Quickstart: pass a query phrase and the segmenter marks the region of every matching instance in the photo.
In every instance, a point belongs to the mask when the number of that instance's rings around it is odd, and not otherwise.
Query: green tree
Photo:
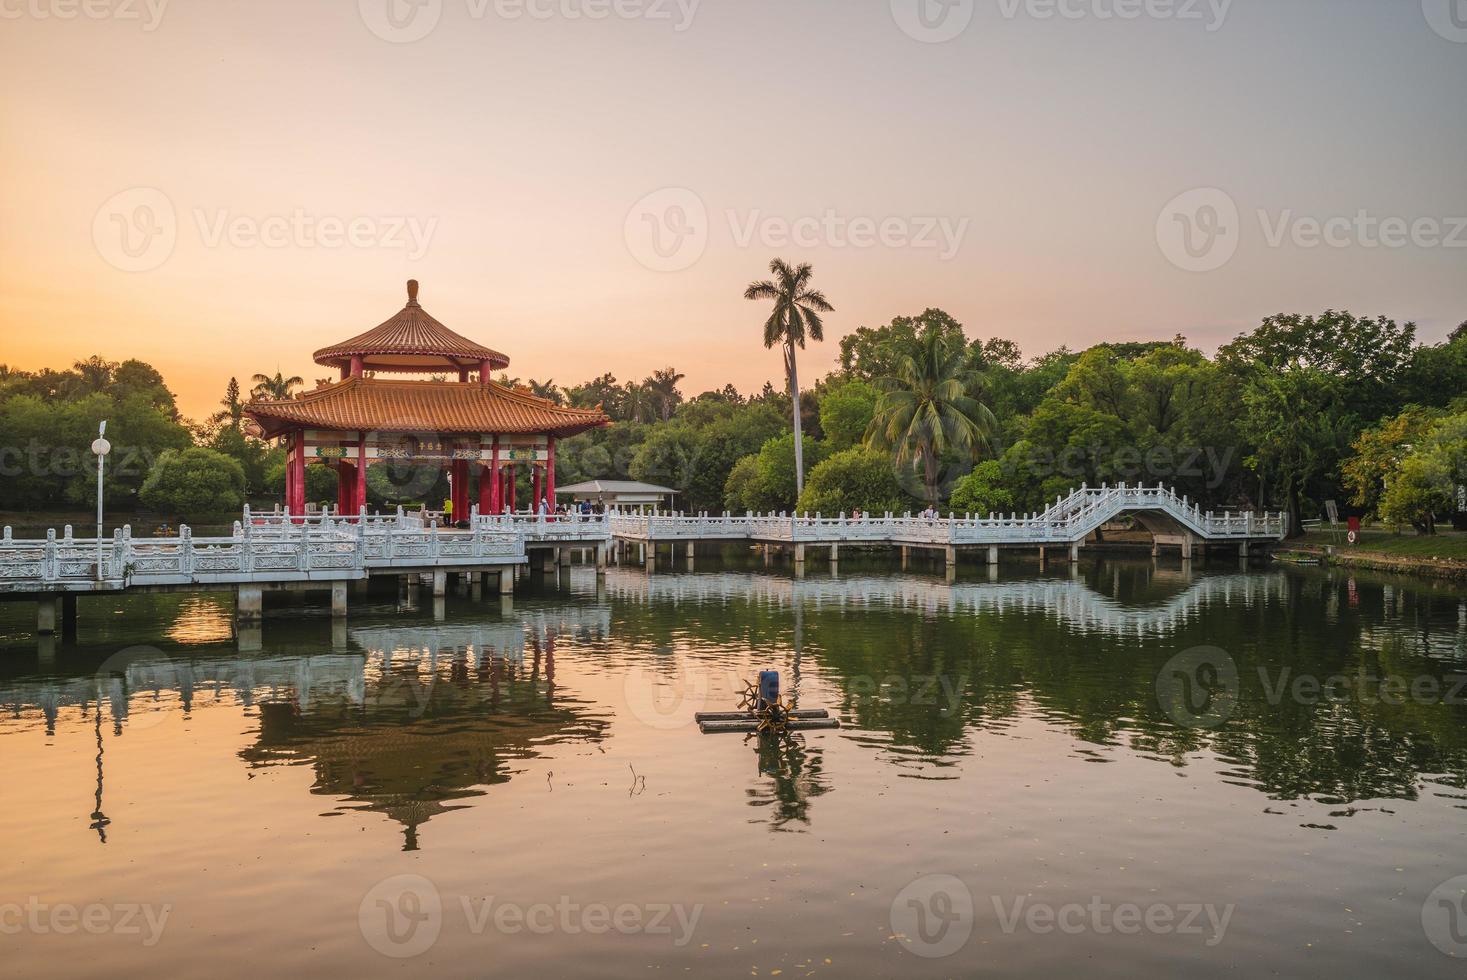
[[[764,327],[765,348],[782,345],[792,409],[795,487],[797,497],[804,484],[804,440],[802,436],[801,402],[795,348],[805,348],[806,338],[819,342],[823,340],[823,315],[834,310],[823,293],[810,287],[813,271],[807,262],[793,268],[782,259],[774,259],[769,268],[775,279],[753,282],[745,290],[744,299],[773,301],[774,308]]]
[[[936,329],[928,329],[918,338],[916,349],[898,362],[895,374],[877,382],[882,393],[866,437],[868,445],[894,454],[898,467],[919,467],[927,500],[935,506],[939,501],[939,466],[942,455],[952,453],[971,460],[996,429],[992,412],[969,393],[977,384],[977,377],[967,363],[967,351],[961,337]]]
[[[1404,458],[1396,471],[1389,479],[1380,506],[1381,516],[1389,521],[1412,524],[1421,533],[1434,535],[1438,521],[1456,511],[1458,488],[1467,485],[1467,413],[1445,418],[1435,425],[1417,448]]]
[[[1372,427],[1361,432],[1352,445],[1353,455],[1342,464],[1343,483],[1351,492],[1351,504],[1374,511],[1378,506],[1386,484],[1405,458],[1437,424],[1443,414],[1440,410],[1413,405]]]
[[[176,515],[214,515],[239,509],[244,502],[245,473],[237,461],[217,451],[202,447],[165,451],[154,464],[142,486],[140,497],[147,506]]]
[[[796,505],[797,513],[818,513],[828,516],[848,514],[856,510],[879,515],[887,512],[900,513],[905,510],[910,499],[901,488],[889,456],[860,446],[855,446],[834,454],[813,468],[808,482]]]
[[[724,497],[724,506],[729,513],[739,513],[755,509],[749,502],[753,497],[753,489],[759,478],[758,454],[751,454],[738,460],[730,471],[725,484]]]
[[[861,443],[874,415],[880,392],[872,385],[859,379],[835,380],[825,388],[818,399],[820,424],[826,440],[834,450],[844,450]]]
[[[981,517],[986,517],[996,513],[1011,512],[1016,508],[1014,498],[1005,478],[1002,466],[998,460],[984,460],[956,484],[950,499],[950,506],[954,512],[974,514]]]

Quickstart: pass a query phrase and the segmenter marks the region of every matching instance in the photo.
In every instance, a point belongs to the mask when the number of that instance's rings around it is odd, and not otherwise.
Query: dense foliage
[[[1209,358],[1180,337],[1160,342],[1103,344],[1075,353],[1064,348],[1026,360],[1011,340],[969,337],[960,323],[939,309],[874,327],[862,327],[840,340],[840,368],[799,393],[801,448],[808,479],[803,495],[797,490],[793,400],[783,384],[746,396],[729,385],[689,398],[679,388],[684,376],[669,366],[638,382],[620,382],[610,373],[576,386],[504,378],[560,403],[603,407],[617,424],[560,443],[556,478],[561,485],[595,478],[644,480],[674,488],[683,511],[916,511],[932,500],[954,512],[1036,512],[1082,483],[1165,483],[1208,507],[1287,509],[1296,528],[1334,499],[1349,513],[1371,514],[1430,533],[1445,521],[1461,520],[1467,476],[1467,324],[1438,345],[1418,344],[1414,325],[1338,312],[1272,316]],[[116,448],[107,471],[109,500],[135,505],[147,478],[153,506],[230,510],[237,495],[278,498],[285,478],[283,453],[247,435],[239,384],[231,378],[217,413],[196,426],[180,418],[172,395],[154,369],[138,361],[110,362],[94,357],[65,371],[22,372],[0,367],[0,473],[4,507],[44,510],[91,502],[96,467],[88,447],[104,417]],[[371,506],[443,499],[447,480],[436,467],[372,467],[367,494]],[[308,467],[308,500],[331,501],[336,475],[326,467]],[[253,377],[254,393],[288,398],[300,381],[276,374]],[[790,325],[782,319],[767,338],[783,344]]]

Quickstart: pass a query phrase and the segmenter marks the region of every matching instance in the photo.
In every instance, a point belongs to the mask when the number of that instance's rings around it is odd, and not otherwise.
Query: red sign
[[[1358,532],[1361,527],[1361,522],[1359,517],[1349,517],[1347,520],[1347,526],[1349,531],[1354,532]]]

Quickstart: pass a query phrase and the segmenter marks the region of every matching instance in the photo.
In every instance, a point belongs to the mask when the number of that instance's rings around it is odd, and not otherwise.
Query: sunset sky
[[[60,367],[93,353],[157,365],[191,417],[209,412],[231,376],[275,371],[324,378],[310,352],[379,324],[403,305],[405,279],[420,279],[424,308],[455,330],[512,356],[511,374],[572,384],[609,371],[626,381],[674,364],[689,395],[730,381],[746,391],[780,375],[780,358],[761,346],[763,310],[740,295],[775,255],[809,263],[837,311],[801,371],[809,383],[836,363],[839,335],[935,305],[955,315],[972,335],[1012,338],[1031,356],[1058,346],[1185,335],[1208,351],[1272,313],[1340,309],[1413,321],[1434,342],[1467,316],[1467,10],[1430,0],[808,0],[87,0],[0,0],[0,333],[0,361],[19,368]]]

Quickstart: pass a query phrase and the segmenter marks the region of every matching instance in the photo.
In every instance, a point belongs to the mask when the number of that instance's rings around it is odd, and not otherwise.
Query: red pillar
[[[509,512],[512,513],[516,510],[516,485],[517,483],[515,466],[512,464],[506,468],[507,498],[507,507]]]
[[[298,430],[294,433],[289,464],[294,476],[291,497],[288,504],[288,508],[292,515],[301,516],[305,514],[306,493],[305,482],[305,445],[304,430]]]
[[[493,443],[491,465],[489,476],[491,496],[489,512],[496,515],[503,513],[503,491],[500,463],[500,452],[499,437],[495,435]]]
[[[355,494],[354,478],[355,474],[355,468],[353,464],[343,459],[338,462],[335,467],[338,475],[338,485],[337,508],[339,513],[345,515],[351,513]]]
[[[532,507],[535,513],[539,514],[540,502],[542,498],[542,468],[537,462],[532,465],[532,496],[533,500]]]
[[[358,443],[358,460],[356,470],[356,479],[354,500],[352,510],[355,515],[360,515],[366,506],[367,498],[367,461],[365,433],[360,433]]]
[[[551,510],[554,511],[556,504],[556,482],[555,477],[556,455],[556,439],[553,435],[548,437],[548,460],[546,468],[546,481],[547,485],[546,494]]]

